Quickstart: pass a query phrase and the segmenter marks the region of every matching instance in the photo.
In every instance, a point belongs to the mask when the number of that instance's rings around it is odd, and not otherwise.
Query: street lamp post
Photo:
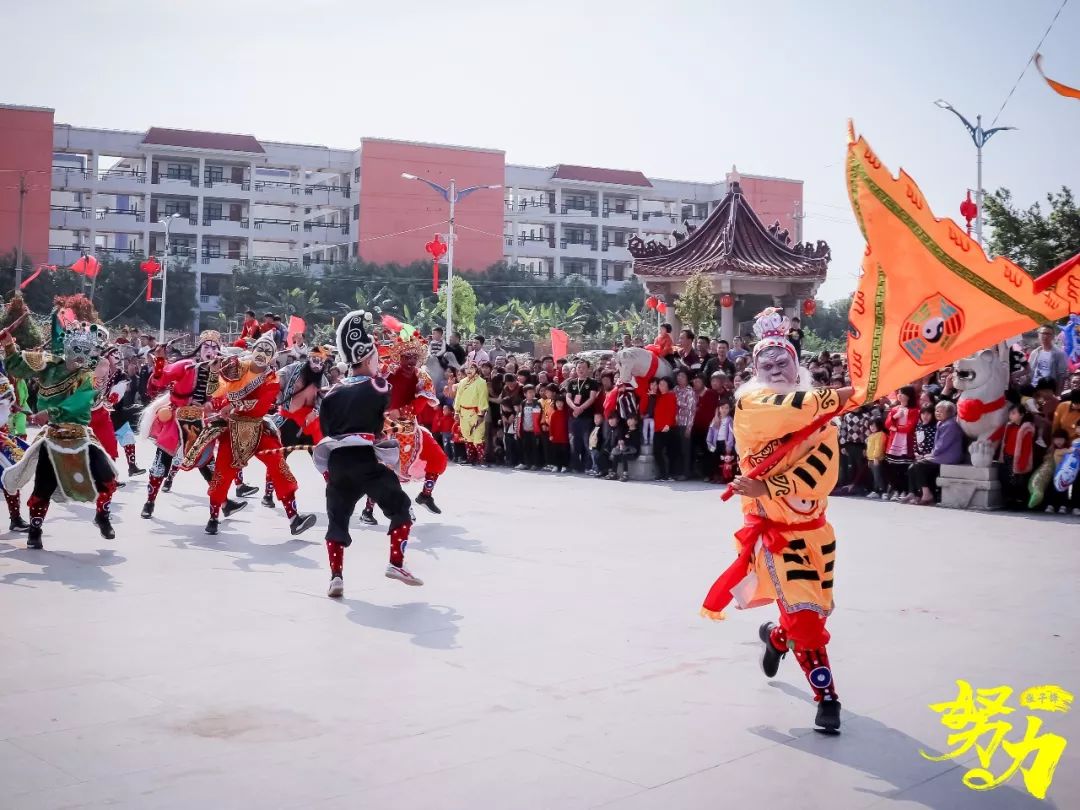
[[[179,218],[180,213],[174,213],[167,217],[160,219],[157,223],[165,226],[165,246],[161,264],[161,276],[162,280],[160,313],[159,326],[159,344],[164,344],[165,340],[166,292],[167,282],[167,268],[169,253],[170,231],[171,224],[174,219]]]
[[[971,136],[977,151],[977,166],[976,213],[975,224],[976,238],[980,246],[984,246],[982,234],[983,212],[983,201],[984,193],[982,183],[982,151],[983,147],[995,133],[1005,130],[1012,130],[1017,128],[1011,126],[993,127],[987,130],[983,129],[981,123],[981,115],[977,115],[976,122],[974,126],[959,112],[947,102],[942,99],[938,99],[933,103],[940,108],[948,110],[959,118]]]
[[[455,179],[450,179],[449,189],[427,179],[407,173],[402,173],[402,177],[407,180],[416,180],[424,183],[433,189],[449,203],[449,224],[447,262],[447,292],[446,335],[448,339],[452,331],[452,297],[453,265],[455,241],[455,211],[456,203],[475,191],[485,189],[497,189],[502,188],[501,184],[485,185],[477,185],[458,190]]]

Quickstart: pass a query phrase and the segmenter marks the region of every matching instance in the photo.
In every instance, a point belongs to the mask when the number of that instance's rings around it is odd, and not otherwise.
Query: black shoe
[[[300,534],[315,525],[317,518],[315,514],[303,514],[299,513],[292,518],[290,525],[291,535],[295,536]]]
[[[140,515],[142,519],[150,519],[154,513],[155,503],[152,501],[147,501],[142,508]]]
[[[208,520],[203,532],[208,535],[218,535],[219,521],[214,518]]]
[[[42,536],[43,533],[41,527],[37,527],[31,526],[28,532],[27,539],[27,549],[43,549]]]
[[[227,518],[239,511],[243,509],[248,505],[246,501],[238,501],[230,499],[227,499],[223,506],[222,511],[223,515]]]
[[[373,513],[373,510],[365,509],[360,513],[360,522],[367,525],[378,525],[378,522]]]
[[[147,471],[134,465],[128,465],[128,477],[137,476],[143,474]]]
[[[172,484],[172,480],[167,478],[166,478],[161,487],[161,490],[167,493],[171,492]]]
[[[821,700],[818,705],[815,722],[816,727],[815,730],[827,734],[840,734],[840,716],[841,704],[839,700],[834,699],[832,700]]]
[[[269,508],[274,508],[275,505],[272,496],[268,493],[264,494],[260,501],[263,506]]]
[[[98,527],[103,538],[111,540],[116,538],[115,532],[112,526],[109,515],[103,512],[100,512],[95,515],[94,522]]]
[[[256,494],[259,492],[259,488],[255,486],[243,484],[244,485],[237,485],[236,490],[236,495],[242,498],[246,498]]]
[[[29,524],[24,521],[19,515],[10,520],[9,526],[9,530],[15,532],[26,532],[31,528]]]
[[[416,503],[425,507],[431,512],[435,514],[441,514],[441,509],[436,504],[430,494],[421,494],[416,497],[415,501]]]
[[[776,625],[771,622],[765,622],[759,628],[759,637],[764,645],[760,661],[761,668],[766,677],[771,678],[776,677],[780,662],[787,653],[776,650],[770,639],[770,634]]]

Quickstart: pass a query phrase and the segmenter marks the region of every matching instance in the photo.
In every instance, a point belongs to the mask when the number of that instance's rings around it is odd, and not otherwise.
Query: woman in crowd
[[[885,426],[888,435],[886,441],[886,472],[892,500],[900,501],[907,488],[907,473],[914,457],[914,435],[919,419],[915,408],[916,396],[914,388],[910,386],[905,386],[898,390],[898,403],[888,411],[885,421]]]
[[[962,464],[964,454],[962,430],[956,420],[956,406],[946,399],[936,404],[933,415],[937,420],[931,452],[918,458],[910,467],[908,471],[909,489],[913,496],[908,502],[926,506],[935,504],[934,488],[942,464]]]

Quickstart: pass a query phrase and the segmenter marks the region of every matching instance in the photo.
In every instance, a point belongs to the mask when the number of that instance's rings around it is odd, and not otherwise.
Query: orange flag
[[[868,402],[962,358],[1042,324],[1080,311],[1080,255],[1035,279],[1003,256],[990,261],[977,243],[954,220],[936,218],[915,181],[903,171],[894,178],[862,138],[856,139],[850,123],[846,173],[851,206],[867,243],[862,266],[863,273],[849,313],[848,361],[855,394],[848,407]]]
[[[569,339],[566,332],[555,328],[551,328],[550,333],[552,348],[552,355],[556,363],[568,354],[568,347]]]
[[[297,335],[306,331],[306,325],[305,321],[297,316],[290,316],[287,332],[287,345],[292,345]]]
[[[1042,67],[1042,55],[1037,53],[1034,60],[1037,70],[1046,82],[1054,91],[1063,96],[1080,100],[1080,89],[1068,86],[1053,80],[1046,76]]]

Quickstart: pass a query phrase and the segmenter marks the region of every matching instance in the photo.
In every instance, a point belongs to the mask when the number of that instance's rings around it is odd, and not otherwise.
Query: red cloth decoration
[[[984,402],[980,400],[969,398],[962,399],[958,401],[957,408],[959,418],[966,422],[976,422],[984,416],[999,410],[1005,405],[1005,399],[1002,397],[990,402]]]
[[[557,362],[568,354],[568,347],[569,339],[567,333],[561,329],[551,328],[550,333],[553,359]]]
[[[161,264],[152,256],[140,264],[140,269],[147,274],[146,301],[148,302],[152,300],[152,279],[161,272]]]
[[[740,545],[740,553],[734,562],[723,572],[710,589],[703,603],[703,610],[717,614],[721,613],[733,598],[731,592],[747,575],[756,541],[761,538],[764,546],[773,553],[778,553],[787,545],[787,541],[783,536],[782,532],[803,532],[824,527],[826,520],[824,513],[817,518],[803,523],[787,524],[769,520],[757,515],[744,515],[744,526],[734,534]]]
[[[71,268],[74,272],[85,275],[87,278],[92,279],[96,277],[100,271],[100,264],[94,256],[90,255],[84,255],[72,264]]]
[[[292,345],[296,336],[306,331],[306,324],[304,320],[294,315],[290,317],[287,332],[287,344]]]
[[[47,269],[54,271],[57,269],[56,265],[51,265],[39,264],[33,273],[23,280],[19,287],[20,290],[24,289],[42,273],[42,271]]]
[[[448,248],[447,244],[441,241],[440,235],[436,234],[433,239],[425,245],[425,249],[433,258],[433,270],[432,291],[438,293],[438,263],[440,258],[447,252]]]

